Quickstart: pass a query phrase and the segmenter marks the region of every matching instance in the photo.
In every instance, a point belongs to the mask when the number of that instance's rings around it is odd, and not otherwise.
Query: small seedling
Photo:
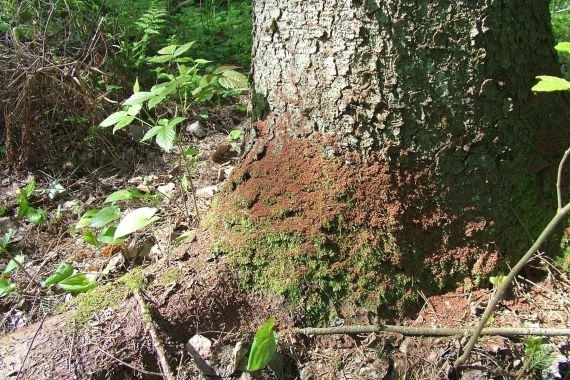
[[[36,209],[30,204],[30,200],[34,193],[36,188],[36,183],[33,179],[24,187],[20,189],[17,199],[18,201],[18,213],[17,215],[19,219],[27,218],[32,224],[39,225],[44,223],[46,219],[47,215],[46,211],[42,209]]]
[[[529,375],[527,371],[540,371],[549,365],[554,358],[554,352],[552,348],[543,344],[543,339],[540,337],[531,337],[524,340],[525,350],[524,363],[517,376],[517,379],[526,378],[525,376]]]
[[[243,131],[238,129],[233,129],[235,130],[231,130],[228,135],[228,139],[231,141],[237,141],[241,139],[243,135]]]
[[[84,273],[79,273],[73,274],[74,270],[72,265],[68,263],[61,263],[51,275],[41,282],[42,286],[47,288],[51,286],[56,286],[66,292],[75,294],[78,293],[86,292],[95,287],[97,283],[88,279]]]
[[[275,322],[276,322],[275,317],[271,317],[259,327],[255,335],[254,340],[250,352],[246,369],[249,372],[259,371],[272,361],[277,351],[278,335],[274,330]]]

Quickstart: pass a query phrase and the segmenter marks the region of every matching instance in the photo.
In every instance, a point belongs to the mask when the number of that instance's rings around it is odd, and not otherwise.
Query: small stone
[[[186,126],[186,130],[193,135],[199,138],[203,138],[206,137],[207,133],[200,122],[201,121],[196,121],[193,123],[189,124]]]
[[[201,335],[197,334],[190,338],[190,339],[186,345],[186,348],[188,352],[192,357],[197,368],[201,371],[203,375],[208,376],[217,376],[217,373],[207,361],[206,359],[210,358],[212,354],[211,349],[212,344],[210,340]]]
[[[218,187],[219,186],[211,185],[213,186],[208,186],[197,190],[196,192],[196,196],[198,197],[205,198],[209,198],[214,196],[217,191]]]

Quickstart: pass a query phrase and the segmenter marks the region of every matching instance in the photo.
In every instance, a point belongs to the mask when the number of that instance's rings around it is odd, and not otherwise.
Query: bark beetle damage
[[[395,172],[377,158],[368,165],[351,165],[343,158],[326,159],[322,151],[323,140],[315,136],[311,139],[274,139],[268,142],[261,158],[251,153],[232,175],[211,214],[221,218],[210,222],[219,251],[230,254],[231,260],[241,269],[243,284],[273,291],[286,295],[292,303],[305,302],[306,311],[311,315],[311,307],[323,311],[331,301],[336,304],[345,299],[366,305],[370,309],[399,309],[415,297],[414,284],[421,284],[424,291],[429,284],[433,290],[448,285],[473,269],[484,275],[494,266],[497,256],[491,247],[488,252],[470,247],[468,242],[491,222],[469,219],[469,210],[463,210],[461,218],[456,210],[448,210],[436,200],[445,198],[446,189],[436,187],[427,170],[408,168],[401,172]],[[356,160],[353,153],[350,162]]]

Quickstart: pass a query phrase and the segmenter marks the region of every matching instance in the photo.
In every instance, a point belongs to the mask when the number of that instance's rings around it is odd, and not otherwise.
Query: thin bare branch
[[[462,363],[466,361],[475,345],[496,305],[500,301],[516,275],[522,270],[524,266],[532,257],[538,249],[544,242],[554,231],[559,222],[563,220],[570,211],[570,203],[558,210],[555,215],[540,235],[532,246],[510,271],[503,281],[497,288],[490,300],[478,324],[465,348],[464,352],[455,362],[453,367],[457,369]]]
[[[315,335],[323,335],[346,334],[351,335],[358,334],[381,333],[395,333],[410,336],[467,336],[474,333],[474,329],[460,328],[415,327],[408,326],[386,325],[353,325],[351,326],[344,326],[324,328],[299,328],[292,331],[294,334]],[[570,336],[570,328],[526,328],[486,328],[481,331],[479,335],[514,336]]]

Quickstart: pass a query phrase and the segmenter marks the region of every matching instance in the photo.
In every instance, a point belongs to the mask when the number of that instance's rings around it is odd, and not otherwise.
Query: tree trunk
[[[547,0],[512,2],[484,0],[467,2],[363,1],[317,1],[259,0],[254,2],[253,124],[244,162],[235,170],[214,211],[220,251],[230,253],[242,272],[244,284],[283,293],[292,303],[301,302],[310,317],[326,318],[325,308],[348,301],[363,304],[372,310],[405,306],[417,296],[417,288],[429,293],[453,285],[467,276],[484,276],[497,268],[497,264],[520,255],[555,210],[553,198],[556,165],[569,140],[565,122],[559,122],[568,109],[559,95],[534,95],[530,90],[538,74],[558,74]]]

